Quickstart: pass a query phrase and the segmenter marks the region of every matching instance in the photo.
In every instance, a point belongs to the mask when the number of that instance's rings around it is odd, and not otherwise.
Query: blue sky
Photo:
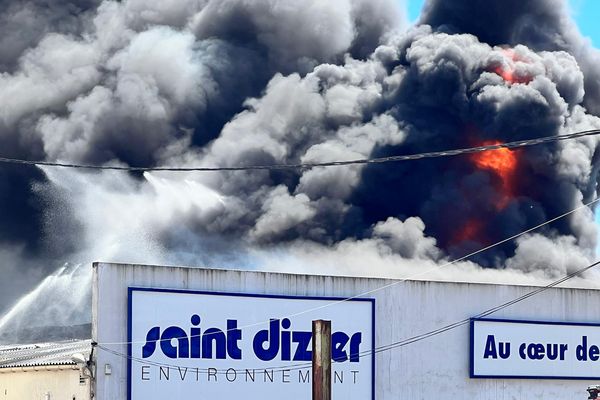
[[[568,0],[574,17],[583,35],[590,38],[595,47],[600,48],[600,23],[598,22],[600,19],[600,0]],[[412,21],[416,20],[420,13],[422,7],[425,0],[408,0],[408,11],[409,19]]]

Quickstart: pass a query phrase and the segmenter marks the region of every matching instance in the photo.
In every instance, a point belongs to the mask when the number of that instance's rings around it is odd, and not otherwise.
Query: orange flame
[[[518,161],[516,152],[506,148],[490,150],[474,153],[470,158],[478,169],[487,170],[491,172],[499,178],[501,183],[499,190],[500,197],[495,204],[497,209],[504,209],[510,200],[515,194],[515,175]],[[495,145],[503,143],[498,141],[485,141],[481,145]]]
[[[502,66],[499,66],[495,68],[494,72],[500,76],[506,81],[510,83],[515,83],[514,70],[515,69],[510,66],[506,67]]]
[[[528,83],[533,79],[529,76],[519,76],[515,73],[516,67],[516,62],[520,62],[524,61],[520,59],[513,49],[503,49],[502,52],[504,54],[506,62],[502,65],[498,66],[494,68],[494,72],[503,78],[507,82],[512,84],[516,83],[520,83],[524,84]]]
[[[489,171],[497,178],[496,185],[497,197],[493,204],[497,211],[505,208],[516,193],[516,175],[518,164],[518,151],[511,150],[506,148],[499,148],[501,149],[489,150],[472,154],[470,159],[477,169]],[[482,219],[470,218],[452,237],[449,244],[456,244],[471,241],[483,243],[487,240],[485,237],[485,223]],[[483,146],[500,144],[503,142],[497,141],[485,141],[479,144]]]

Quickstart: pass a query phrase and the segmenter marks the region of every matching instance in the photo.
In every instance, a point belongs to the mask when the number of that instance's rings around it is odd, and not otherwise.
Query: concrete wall
[[[80,373],[77,367],[66,366],[60,367],[52,366],[46,367],[43,366],[39,367],[15,368],[8,368],[0,369],[0,400],[89,400],[89,380],[86,380],[85,384],[80,384]]]
[[[469,379],[469,327],[466,325],[441,335],[400,348],[379,353],[376,358],[376,398],[380,400],[405,399],[410,400],[440,398],[493,400],[502,399],[528,400],[537,399],[585,399],[587,386],[598,382],[579,381],[541,380]],[[350,297],[388,285],[394,281],[379,279],[315,276],[239,271],[103,264],[96,264],[94,268],[93,312],[93,339],[100,343],[119,343],[127,341],[127,290],[128,286],[285,295]],[[533,287],[483,284],[408,281],[372,293],[367,296],[376,299],[376,347],[423,333],[460,320],[474,316],[481,312],[532,291]],[[586,322],[600,322],[600,290],[556,289],[549,290],[497,313],[492,317],[531,320]],[[126,359],[100,350],[97,354],[98,370],[97,385],[97,399],[127,399],[127,378]],[[109,346],[112,350],[127,354],[126,344]],[[112,375],[103,375],[104,364],[111,364]]]

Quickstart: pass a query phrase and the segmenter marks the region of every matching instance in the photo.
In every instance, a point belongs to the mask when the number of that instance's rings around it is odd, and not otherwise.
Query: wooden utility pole
[[[312,400],[331,400],[331,359],[332,355],[331,344],[331,321],[320,320],[312,321]]]

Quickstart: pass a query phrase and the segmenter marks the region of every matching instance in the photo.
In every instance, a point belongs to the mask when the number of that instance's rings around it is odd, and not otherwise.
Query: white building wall
[[[0,400],[89,400],[89,379],[84,383],[80,383],[80,376],[79,369],[74,366],[42,366],[38,367],[14,368],[6,368],[0,369]]]
[[[280,295],[350,297],[392,284],[391,280],[363,278],[314,276],[288,274],[189,268],[101,264],[94,264],[93,319],[93,340],[102,343],[125,343],[127,339],[127,290],[129,286]],[[492,400],[573,399],[586,398],[586,386],[599,382],[556,380],[469,379],[469,326],[465,325],[446,333],[403,347],[379,353],[376,358],[376,398],[380,400],[405,399],[410,400],[439,398]],[[376,346],[392,343],[474,316],[481,312],[532,291],[533,287],[483,284],[410,281],[400,283],[372,293],[367,296],[376,299]],[[551,321],[600,322],[600,290],[564,289],[551,289],[494,314],[495,318]],[[97,352],[97,399],[127,399],[127,359],[101,350]],[[106,345],[118,353],[127,354],[126,344]],[[110,363],[112,375],[104,375],[104,365]],[[313,319],[319,319],[317,310]]]

